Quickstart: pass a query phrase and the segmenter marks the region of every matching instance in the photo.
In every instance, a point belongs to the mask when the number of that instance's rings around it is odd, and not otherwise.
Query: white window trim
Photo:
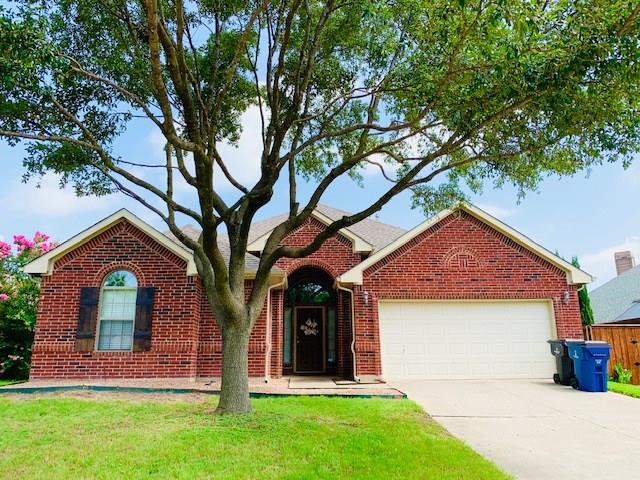
[[[127,349],[100,349],[99,347],[102,318],[102,309],[105,290],[116,291],[135,291],[137,296],[138,287],[127,287],[105,286],[106,279],[115,271],[106,275],[101,287],[98,306],[98,320],[96,330],[96,336],[94,348],[94,351],[99,352],[133,352],[133,346],[135,330],[135,312],[134,314],[134,318],[132,319],[131,348]],[[133,275],[137,283],[137,278],[133,273],[129,272]],[[114,321],[124,321],[123,319]]]

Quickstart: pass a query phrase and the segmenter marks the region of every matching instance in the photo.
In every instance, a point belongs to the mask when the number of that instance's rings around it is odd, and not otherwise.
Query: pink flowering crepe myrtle
[[[23,235],[13,235],[13,242],[17,247],[18,253],[28,249],[33,249],[36,245],[34,241],[29,240]]]
[[[1,260],[7,257],[11,254],[11,245],[5,242],[1,241],[0,242],[0,260]]]
[[[49,251],[57,245],[49,241],[50,237],[42,232],[36,231],[32,240],[28,239],[23,235],[13,235],[13,244],[16,245],[17,255],[25,254],[30,258],[34,258]],[[12,247],[8,242],[0,241],[0,262],[12,255]],[[15,290],[11,296],[6,289],[12,290],[11,286],[6,284],[4,286],[5,292],[0,291],[0,302],[4,302],[17,295]],[[4,282],[0,282],[0,288],[2,288]]]
[[[46,253],[52,249],[55,245],[53,242],[49,242],[49,236],[37,230],[32,240],[27,239],[24,235],[13,235],[13,242],[17,247],[18,253],[28,250],[36,250],[40,253]],[[9,254],[10,252],[10,245],[9,247]]]

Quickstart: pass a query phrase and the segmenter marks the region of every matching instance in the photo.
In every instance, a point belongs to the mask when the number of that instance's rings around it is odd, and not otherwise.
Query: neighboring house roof
[[[132,224],[166,248],[187,262],[187,275],[196,275],[197,271],[192,253],[187,249],[173,241],[126,209],[121,209],[57,246],[53,249],[29,263],[24,268],[25,273],[37,275],[52,275],[55,260],[86,243],[111,227],[124,220]]]
[[[640,300],[635,300],[631,306],[614,320],[616,322],[627,322],[636,320],[640,322]]]
[[[480,209],[466,202],[462,202],[457,205],[443,211],[410,230],[350,270],[338,277],[338,281],[342,283],[363,284],[363,272],[368,268],[395,251],[420,234],[450,215],[460,210],[464,211],[480,220],[530,251],[566,272],[568,284],[587,284],[593,280],[592,276],[559,257],[514,229]]]
[[[615,321],[622,314],[632,306],[633,302],[640,299],[640,266],[636,266],[600,286],[589,293],[594,317],[596,323],[603,323]]]

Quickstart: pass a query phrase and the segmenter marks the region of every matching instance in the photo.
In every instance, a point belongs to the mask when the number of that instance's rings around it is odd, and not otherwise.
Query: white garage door
[[[449,379],[533,378],[550,378],[555,370],[555,363],[546,340],[555,337],[550,305],[545,301],[509,302],[497,302],[380,302],[379,311],[383,376],[388,379],[400,378]]]

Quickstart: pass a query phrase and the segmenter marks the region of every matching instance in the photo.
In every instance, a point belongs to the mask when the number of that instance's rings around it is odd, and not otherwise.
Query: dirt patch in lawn
[[[215,395],[199,393],[172,393],[142,392],[114,391],[74,390],[67,391],[43,392],[25,394],[16,393],[2,395],[0,398],[4,398],[14,400],[25,400],[48,399],[69,398],[96,401],[112,401],[116,400],[129,401],[137,403],[153,402],[170,403],[175,402],[204,403],[211,400]]]

